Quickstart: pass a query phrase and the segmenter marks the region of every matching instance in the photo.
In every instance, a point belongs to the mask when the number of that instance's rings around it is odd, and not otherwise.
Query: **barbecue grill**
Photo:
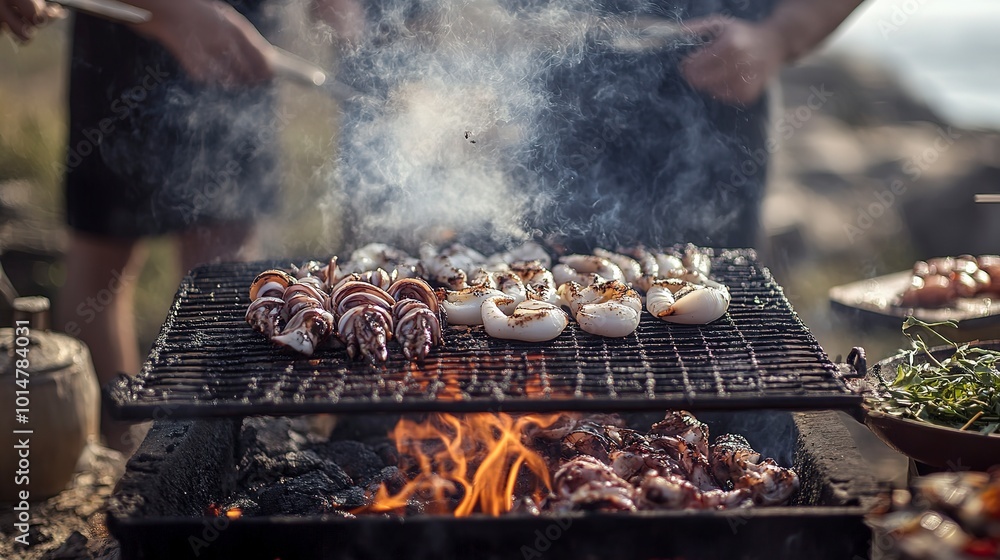
[[[473,411],[662,410],[675,407],[691,410],[769,408],[794,409],[850,408],[860,406],[861,398],[848,390],[833,363],[795,313],[768,270],[758,264],[753,250],[724,251],[713,261],[713,276],[730,287],[732,299],[727,316],[707,326],[670,325],[645,313],[636,332],[620,340],[591,336],[572,323],[558,339],[538,345],[489,338],[481,329],[447,327],[444,346],[433,351],[422,367],[404,360],[397,348],[382,368],[348,360],[343,350],[326,350],[309,357],[293,355],[270,344],[246,325],[243,315],[249,302],[247,289],[256,274],[277,263],[223,264],[197,268],[185,278],[147,361],[136,378],[120,377],[110,388],[110,399],[117,417],[133,419],[153,418],[167,411],[175,418],[356,412]]]
[[[121,544],[123,558],[162,559],[198,558],[293,559],[413,559],[472,558],[484,560],[518,558],[568,559],[619,558],[753,559],[776,558],[821,560],[867,558],[870,535],[862,516],[872,508],[878,488],[841,422],[832,411],[798,413],[757,411],[740,413],[703,413],[715,433],[740,428],[764,454],[788,455],[803,482],[792,506],[722,511],[663,511],[630,513],[508,514],[498,517],[476,515],[460,518],[429,514],[402,518],[367,515],[352,519],[329,515],[246,516],[236,520],[204,516],[206,504],[223,503],[238,482],[236,463],[241,445],[239,421],[222,419],[197,421],[158,422],[132,460],[109,507],[109,527]]]
[[[788,413],[788,409],[854,409],[861,399],[849,391],[823,349],[795,314],[779,286],[750,250],[725,250],[713,258],[713,277],[729,286],[733,298],[727,316],[707,326],[672,325],[645,314],[636,333],[622,339],[597,338],[571,325],[554,341],[538,344],[491,339],[479,328],[447,327],[444,346],[434,349],[422,366],[403,360],[398,349],[390,347],[390,361],[379,367],[348,360],[342,349],[323,349],[306,358],[276,348],[244,323],[248,286],[258,272],[281,263],[220,264],[196,268],[184,279],[157,340],[138,377],[121,377],[107,389],[111,406],[118,418],[161,418],[132,460],[109,509],[109,526],[122,545],[123,558],[536,558],[760,558],[866,558],[870,533],[862,522],[877,490],[847,432],[833,412]],[[596,513],[451,517],[425,514],[402,518],[367,515],[354,520],[332,515],[271,515],[228,520],[206,516],[205,506],[223,501],[238,488],[237,458],[242,442],[241,416],[325,413],[381,413],[383,419],[416,412],[551,411],[659,412],[674,407],[697,411],[716,434],[733,429],[754,440],[780,441],[757,449],[796,469],[803,484],[792,506],[726,511],[665,511],[624,514]]]

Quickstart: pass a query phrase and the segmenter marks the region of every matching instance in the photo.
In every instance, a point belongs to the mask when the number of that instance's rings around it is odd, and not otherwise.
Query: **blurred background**
[[[848,313],[830,307],[829,288],[909,269],[915,260],[945,255],[1000,253],[1000,205],[975,205],[974,193],[1000,193],[1000,77],[994,62],[1000,54],[1000,5],[993,0],[868,0],[819,51],[782,73],[775,98],[774,135],[782,140],[772,157],[760,249],[762,262],[770,268],[802,319],[834,360],[859,344],[867,347],[870,360],[884,358],[905,345],[898,321]],[[69,21],[62,21],[43,29],[29,46],[17,45],[6,36],[0,38],[0,261],[20,293],[58,299],[60,288],[75,280],[65,275],[61,171],[65,151]],[[295,85],[281,85],[281,114],[290,120],[280,131],[284,166],[281,212],[264,226],[263,255],[282,259],[325,258],[339,249],[339,239],[323,237],[321,204],[330,183],[339,113],[336,104],[323,94]],[[143,356],[156,336],[182,275],[166,239],[150,242],[151,257],[140,278],[136,315]],[[309,34],[287,32],[277,44],[331,69],[337,62],[327,41]],[[883,480],[900,477],[901,459],[874,442],[863,426],[847,420]],[[962,337],[1000,338],[1000,323],[985,321]],[[289,29],[306,29],[304,9],[285,11]],[[0,325],[9,324],[0,311]]]
[[[827,293],[831,286],[909,269],[914,260],[940,255],[1000,253],[1000,205],[975,205],[973,193],[1000,192],[1000,96],[996,96],[1000,75],[992,65],[1000,51],[1000,5],[988,0],[868,0],[821,50],[782,74],[774,133],[783,140],[773,159],[765,210],[761,261],[770,267],[807,326],[811,328],[831,357],[846,354],[853,345],[865,345],[876,359],[903,345],[898,322],[883,323],[832,312]],[[0,39],[0,259],[19,292],[58,298],[59,288],[69,282],[60,263],[64,248],[60,167],[65,149],[68,22],[64,20],[41,31],[29,46]],[[264,254],[275,258],[324,257],[338,249],[338,239],[323,239],[311,225],[322,220],[316,203],[325,190],[335,149],[338,111],[335,103],[320,94],[295,85],[281,86],[282,113],[292,121],[281,131],[285,165],[282,213],[265,227]],[[137,310],[140,339],[145,350],[156,335],[181,276],[164,239],[151,242],[152,257],[142,275]],[[278,44],[331,68],[336,64],[330,48],[302,34],[287,33]],[[305,14],[288,11],[293,21]]]

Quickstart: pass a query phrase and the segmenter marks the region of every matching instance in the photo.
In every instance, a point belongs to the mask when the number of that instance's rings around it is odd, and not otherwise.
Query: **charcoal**
[[[368,494],[362,488],[353,486],[339,491],[331,495],[329,500],[331,507],[340,509],[349,510],[364,506],[369,505],[371,501]]]
[[[282,515],[316,515],[326,513],[333,509],[328,497],[313,493],[292,492],[280,487],[271,487],[261,493],[259,498],[260,508],[259,512],[261,516]]]
[[[386,465],[380,457],[369,447],[359,441],[330,441],[315,446],[312,448],[320,458],[340,466],[352,480],[359,481],[369,480],[377,475]]]
[[[425,513],[427,505],[424,501],[417,499],[412,499],[408,501],[404,510],[404,516],[408,517],[421,515]]]
[[[275,461],[279,474],[284,477],[294,477],[303,475],[311,471],[320,470],[323,463],[323,460],[311,450],[306,451],[290,452],[286,454],[279,460]]]
[[[391,494],[395,494],[402,490],[407,481],[402,472],[395,466],[389,466],[384,468],[372,478],[360,484],[370,493],[376,492],[381,485],[385,484],[387,489]]]
[[[255,501],[246,496],[242,496],[223,503],[222,510],[227,511],[237,509],[241,512],[243,516],[253,516],[259,514],[260,507]]]
[[[363,501],[363,493],[360,488],[345,486],[342,481],[335,481],[321,471],[312,471],[302,476],[283,478],[275,484],[268,486],[258,494],[255,501],[260,505],[260,515],[297,514],[320,514],[330,512],[346,502],[340,497],[360,494]]]
[[[299,449],[297,442],[291,437],[292,431],[292,421],[287,418],[253,417],[244,421],[240,443],[239,455],[241,459],[261,454],[271,457],[277,457]]]
[[[366,445],[372,448],[385,465],[398,465],[400,457],[396,445],[392,442],[384,438],[373,438],[365,441]]]

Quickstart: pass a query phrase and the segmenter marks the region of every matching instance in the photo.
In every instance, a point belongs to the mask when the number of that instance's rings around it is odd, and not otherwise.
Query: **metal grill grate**
[[[272,263],[226,264],[196,268],[182,283],[159,336],[139,375],[131,380],[122,376],[108,388],[115,416],[132,419],[343,412],[621,410],[789,408],[794,409],[851,408],[861,401],[837,378],[837,369],[799,319],[767,270],[759,266],[752,251],[727,251],[715,258],[713,276],[729,285],[733,296],[728,315],[708,326],[669,325],[645,313],[637,331],[624,339],[606,339],[583,332],[573,322],[558,339],[540,345],[491,339],[480,328],[448,327],[444,347],[434,350],[422,368],[406,361],[390,347],[390,361],[377,371],[362,362],[350,362],[342,350],[322,350],[309,358],[291,355],[273,346],[244,322],[248,286],[255,275]]]

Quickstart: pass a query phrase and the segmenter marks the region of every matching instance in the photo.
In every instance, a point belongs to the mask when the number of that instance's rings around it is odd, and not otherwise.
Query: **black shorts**
[[[278,183],[275,134],[287,123],[275,112],[271,87],[258,87],[229,92],[192,84],[174,59],[159,45],[135,34],[122,25],[78,14],[74,23],[69,98],[69,137],[65,167],[65,197],[67,222],[74,229],[92,234],[128,238],[179,231],[198,225],[252,220],[276,208]]]

